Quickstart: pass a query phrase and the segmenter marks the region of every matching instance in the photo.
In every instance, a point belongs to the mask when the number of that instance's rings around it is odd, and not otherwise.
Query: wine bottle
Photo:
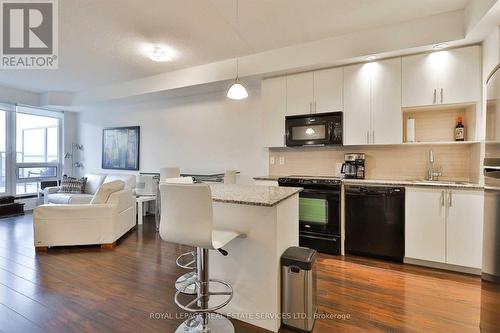
[[[462,123],[462,117],[458,117],[457,122],[457,124],[455,128],[455,141],[465,141],[465,127]]]

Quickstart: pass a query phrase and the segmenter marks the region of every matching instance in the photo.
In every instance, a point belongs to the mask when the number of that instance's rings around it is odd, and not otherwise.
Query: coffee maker
[[[346,153],[344,157],[345,162],[342,165],[341,173],[345,175],[343,176],[348,179],[365,179],[365,154],[361,153]]]

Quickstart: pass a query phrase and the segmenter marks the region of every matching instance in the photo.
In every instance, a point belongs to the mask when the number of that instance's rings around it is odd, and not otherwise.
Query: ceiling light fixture
[[[160,44],[150,44],[145,47],[145,51],[149,58],[154,61],[159,62],[172,61],[175,53],[172,49],[164,45]]]
[[[234,100],[240,100],[244,99],[248,97],[248,93],[246,89],[239,81],[239,59],[237,56],[236,61],[236,76],[235,81],[231,86],[227,92],[227,97]],[[236,23],[237,33],[239,30],[239,2],[240,1],[236,0]]]
[[[375,55],[372,55],[368,56],[365,58],[367,61],[371,61],[376,59],[377,57]]]
[[[433,46],[433,49],[436,50],[440,50],[445,48],[449,45],[446,43],[439,43],[441,44],[437,44]]]

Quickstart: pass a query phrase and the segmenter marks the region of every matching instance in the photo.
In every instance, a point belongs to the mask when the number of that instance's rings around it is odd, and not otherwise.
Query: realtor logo
[[[0,17],[2,18],[1,33],[1,56],[0,69],[57,69],[58,61],[58,21],[57,0],[0,0]]]

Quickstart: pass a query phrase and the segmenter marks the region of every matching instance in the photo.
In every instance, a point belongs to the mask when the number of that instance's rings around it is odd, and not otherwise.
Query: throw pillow
[[[97,191],[94,196],[90,203],[91,204],[103,204],[107,202],[111,194],[122,190],[125,188],[125,182],[124,182],[120,180],[117,180],[102,184]]]
[[[58,192],[63,193],[81,194],[84,190],[87,178],[83,177],[79,179],[71,177],[65,176],[63,176],[63,177],[60,188]]]

